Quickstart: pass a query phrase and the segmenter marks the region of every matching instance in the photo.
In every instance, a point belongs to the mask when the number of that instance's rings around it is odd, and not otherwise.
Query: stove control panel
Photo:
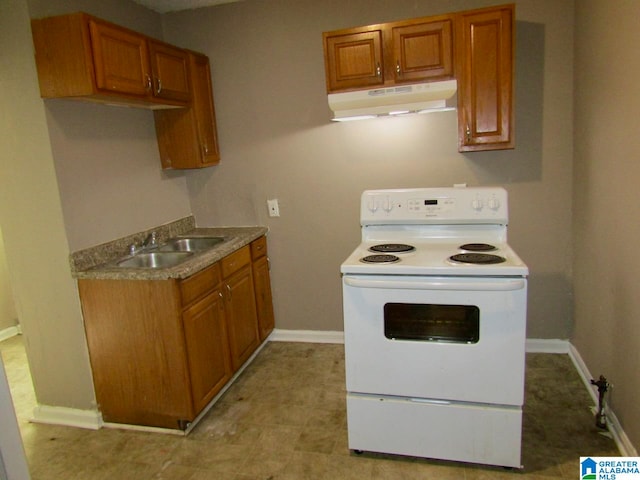
[[[454,198],[420,198],[409,199],[407,203],[407,208],[409,212],[413,212],[417,214],[425,214],[430,216],[435,215],[440,215],[455,211],[456,201]]]
[[[361,208],[361,225],[390,224],[454,224],[465,223],[498,224],[504,225],[508,224],[507,193],[503,188],[483,187],[471,187],[467,188],[434,188],[379,190],[369,190],[362,193]]]

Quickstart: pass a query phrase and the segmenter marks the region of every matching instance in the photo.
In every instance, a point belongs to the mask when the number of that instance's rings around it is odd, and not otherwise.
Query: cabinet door
[[[258,321],[260,336],[262,342],[271,332],[274,328],[274,317],[270,279],[268,258],[263,256],[254,261],[253,266],[253,271]]]
[[[230,379],[231,375],[231,369],[225,320],[224,301],[221,291],[217,289],[184,312],[183,321],[190,375],[193,406],[196,413],[201,411]]]
[[[225,280],[226,314],[233,370],[237,371],[256,349],[259,344],[259,337],[255,301],[255,296],[252,275],[250,266],[246,266],[230,277]]]
[[[201,162],[201,166],[206,166],[218,164],[220,160],[213,93],[211,78],[209,59],[204,55],[190,54],[193,89],[193,106],[196,122],[199,144],[202,153]]]
[[[146,96],[150,94],[151,84],[151,78],[149,72],[149,62],[145,37],[138,35],[112,25],[104,24],[91,18],[89,22],[91,35],[91,41],[94,58],[95,77],[97,89],[141,96]]]
[[[459,151],[468,151],[514,148],[513,101],[513,29],[514,15],[513,6],[509,5],[501,8],[464,13],[459,16],[457,27],[458,35],[458,47],[457,56],[459,60],[458,77]]]
[[[383,85],[384,81],[382,44],[382,30],[378,30],[332,35],[325,34],[325,67],[328,92],[371,87]]]
[[[397,26],[392,29],[394,63],[393,68],[395,82],[413,82],[431,80],[441,78],[449,78],[453,76],[453,31],[451,18],[440,21],[432,21],[421,23]]]
[[[189,74],[189,60],[187,52],[181,49],[162,43],[149,40],[148,44],[151,64],[151,68],[153,83],[153,95],[158,98],[188,102],[191,98],[191,94]]]
[[[206,56],[189,52],[193,100],[190,107],[182,109],[156,110],[154,114],[157,139],[161,161],[163,168],[185,169],[206,167],[220,163],[213,96],[208,58]]]

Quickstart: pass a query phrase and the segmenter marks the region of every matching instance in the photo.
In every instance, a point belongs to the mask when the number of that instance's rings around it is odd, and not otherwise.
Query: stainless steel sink
[[[175,251],[167,252],[154,251],[156,252],[142,253],[136,254],[136,255],[118,262],[117,265],[124,268],[163,268],[175,266],[189,258],[193,254],[190,252],[179,252]]]
[[[202,251],[211,248],[224,241],[224,237],[180,237],[171,239],[157,250],[160,252],[193,252]]]

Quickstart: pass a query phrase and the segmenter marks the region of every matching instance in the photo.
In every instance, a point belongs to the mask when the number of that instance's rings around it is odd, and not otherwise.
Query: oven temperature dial
[[[491,197],[488,201],[488,206],[490,209],[495,211],[499,209],[500,207],[500,203],[499,199],[495,197]]]
[[[472,201],[471,205],[474,210],[479,211],[483,209],[484,203],[482,199],[478,198],[477,198]]]

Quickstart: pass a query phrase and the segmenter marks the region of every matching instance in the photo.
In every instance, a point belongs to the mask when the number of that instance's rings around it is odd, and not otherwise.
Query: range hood
[[[332,94],[327,95],[329,106],[334,113],[334,121],[353,120],[378,116],[403,114],[415,112],[419,113],[431,111],[451,110],[455,108],[455,104],[447,103],[455,94],[457,89],[457,83],[455,79],[446,81],[412,84],[391,87]]]

